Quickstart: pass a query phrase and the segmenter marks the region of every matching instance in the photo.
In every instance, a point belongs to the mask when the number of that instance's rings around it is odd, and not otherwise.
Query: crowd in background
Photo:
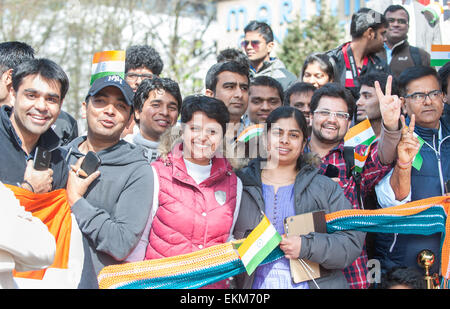
[[[437,258],[430,270],[439,280],[441,233],[418,235],[357,232],[311,233],[301,236],[285,235],[284,219],[291,216],[322,210],[328,213],[346,209],[379,209],[446,194],[446,185],[450,179],[449,62],[438,70],[430,66],[430,51],[408,44],[410,17],[404,6],[391,5],[382,13],[364,8],[353,14],[350,28],[351,40],[329,51],[319,51],[306,57],[300,77],[290,73],[279,59],[271,55],[276,43],[270,25],[253,20],[245,27],[242,49],[229,48],[220,52],[205,77],[204,93],[182,97],[178,82],[162,76],[164,65],[158,51],[148,45],[132,46],[126,50],[125,77],[107,75],[94,81],[81,104],[83,118],[87,124],[87,131],[79,135],[76,120],[61,109],[69,84],[69,78],[58,64],[49,59],[36,58],[32,47],[22,42],[0,42],[0,138],[2,146],[0,173],[2,203],[0,219],[0,257],[4,262],[0,269],[0,288],[98,288],[97,274],[108,265],[177,256],[245,237],[254,229],[265,215],[283,237],[280,246],[286,257],[258,267],[250,277],[246,273],[212,284],[210,288],[265,289],[308,288],[424,288],[423,271],[417,264],[417,254],[424,249],[430,249]],[[295,283],[291,280],[289,259],[305,259],[320,264],[328,273],[315,281]],[[343,140],[349,129],[368,119],[374,134],[372,143],[347,146]],[[54,212],[62,210],[66,204],[64,221],[57,233],[44,224],[43,216],[53,217]],[[381,261],[382,282],[370,283],[368,262],[372,259]],[[25,212],[23,200],[34,200],[37,206]],[[355,155],[365,157],[363,166],[355,170]],[[247,135],[258,125],[264,127],[263,134]],[[424,159],[420,168],[412,167],[418,154]],[[58,208],[41,209],[50,199]]]

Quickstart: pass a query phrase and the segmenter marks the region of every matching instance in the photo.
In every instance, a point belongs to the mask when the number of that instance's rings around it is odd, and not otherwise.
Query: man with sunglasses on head
[[[344,137],[347,133],[351,125],[351,120],[356,108],[354,99],[349,90],[337,83],[329,83],[314,92],[310,105],[312,116],[312,131],[310,140],[305,152],[312,152],[318,155],[321,160],[320,168],[321,173],[330,177],[339,183],[354,209],[364,209],[366,205],[361,201],[373,190],[375,185],[389,172],[396,155],[395,148],[400,138],[399,116],[400,112],[400,104],[394,104],[388,105],[380,104],[382,119],[382,132],[379,140],[372,143],[368,152],[367,158],[360,174],[354,174],[352,169],[346,165],[347,149],[344,145]],[[360,256],[343,271],[351,289],[364,289],[370,287],[367,279],[368,269],[368,259],[365,247]],[[363,157],[369,146],[360,144],[351,149],[350,155],[352,159],[356,153]]]
[[[389,73],[389,69],[386,62],[375,54],[383,49],[384,38],[388,25],[384,16],[380,13],[367,8],[361,8],[358,12],[354,13],[351,20],[350,29],[351,41],[347,42],[336,48],[327,52],[328,55],[335,68],[335,79],[352,92],[355,99],[359,97],[359,86],[358,78],[363,75],[373,72],[382,72]]]
[[[377,54],[381,58],[387,62],[393,74],[396,78],[407,68],[412,66],[419,65],[430,66],[430,56],[428,52],[420,48],[409,45],[408,38],[409,24],[410,20],[408,11],[403,7],[399,5],[391,5],[385,10],[384,15],[389,24],[386,34],[386,40],[384,44],[384,49]]]
[[[245,36],[242,42],[242,46],[251,63],[250,70],[250,76],[252,79],[258,76],[268,76],[273,78],[280,82],[284,90],[297,80],[297,77],[292,73],[287,70],[284,64],[280,59],[269,56],[275,46],[273,31],[268,24],[253,20],[244,29]]]

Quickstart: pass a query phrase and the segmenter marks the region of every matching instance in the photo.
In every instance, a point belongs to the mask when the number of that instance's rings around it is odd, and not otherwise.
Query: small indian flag
[[[438,67],[444,66],[446,63],[450,61],[450,45],[432,45],[431,48],[431,52],[430,56],[431,60],[431,66]]]
[[[344,146],[354,147],[358,145],[363,145],[370,146],[376,138],[376,136],[371,126],[370,120],[366,118],[365,120],[354,126],[350,128],[344,138]]]
[[[355,164],[355,171],[361,173],[364,167],[366,161],[370,152],[370,147],[371,146],[367,147],[365,153],[362,155],[356,152],[356,151],[354,152]]]
[[[418,170],[419,172],[421,168],[423,163],[423,159],[420,153],[420,151],[422,147],[425,142],[421,137],[414,132],[414,136],[418,138],[420,144],[419,151],[416,155],[414,159],[413,158],[412,166]]]
[[[91,76],[91,85],[97,79],[105,76],[114,75],[118,75],[124,79],[125,65],[125,51],[103,51],[94,54],[92,63]]]
[[[263,133],[264,129],[264,124],[255,124],[257,125],[252,125],[243,130],[239,136],[238,135],[237,141],[242,142],[247,142],[251,139],[256,136],[260,136]]]
[[[251,275],[257,267],[278,245],[281,241],[282,238],[275,228],[264,214],[264,217],[258,225],[249,235],[237,249],[239,254],[248,274]]]

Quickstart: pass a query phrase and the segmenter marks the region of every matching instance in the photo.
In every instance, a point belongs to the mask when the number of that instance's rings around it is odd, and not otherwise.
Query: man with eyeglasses
[[[152,47],[147,45],[135,45],[127,48],[126,52],[125,67],[125,80],[135,93],[136,92],[141,82],[145,79],[150,79],[154,76],[159,76],[163,69],[164,65],[159,53]],[[134,120],[128,128],[123,131],[122,138],[129,134],[135,134],[139,131],[134,122]]]
[[[284,64],[280,59],[270,56],[275,46],[273,31],[269,25],[263,22],[255,21],[251,21],[244,29],[245,36],[242,42],[242,47],[250,61],[250,76],[252,79],[258,76],[268,76],[276,79],[282,86],[285,91],[298,78],[292,73],[287,70]]]
[[[408,39],[408,35],[410,18],[407,10],[403,7],[399,5],[391,5],[385,10],[384,14],[389,24],[386,34],[386,40],[384,44],[384,49],[378,53],[378,56],[386,60],[393,74],[396,78],[407,68],[416,65],[421,65],[430,66],[430,54],[424,50],[414,46],[409,45]]]
[[[406,123],[409,127],[402,135],[416,135],[423,139],[423,145],[411,154],[409,162],[397,162],[393,171],[384,178],[376,187],[378,201],[381,207],[388,207],[436,196],[446,195],[445,184],[450,178],[450,124],[447,118],[443,117],[444,103],[444,97],[441,86],[441,80],[434,68],[422,66],[409,67],[400,75],[399,80],[400,91],[403,108],[407,115]],[[439,273],[441,233],[428,236],[421,235],[387,234],[378,235],[376,245],[376,258],[380,260],[382,271],[386,271],[393,267],[400,266],[414,267],[421,270],[416,261],[418,253],[424,249],[430,249],[435,255],[435,262],[429,273]],[[413,161],[418,151],[423,162],[421,167],[413,167]],[[395,100],[387,94],[387,99],[380,93],[380,100]]]
[[[373,190],[375,185],[390,171],[396,155],[395,148],[400,138],[400,129],[398,120],[400,113],[400,104],[381,104],[380,108],[383,121],[380,139],[374,142],[371,146],[359,145],[352,149],[351,156],[356,153],[362,156],[368,151],[366,162],[361,172],[357,176],[352,174],[347,168],[345,157],[344,137],[351,126],[351,120],[355,111],[355,101],[349,90],[337,83],[329,83],[314,92],[310,106],[312,114],[312,132],[308,148],[304,151],[316,153],[321,159],[320,169],[321,173],[330,177],[339,183],[354,209],[361,209],[366,208],[362,201]],[[368,259],[365,247],[361,254],[354,263],[343,271],[351,289],[364,289],[369,287],[367,276],[368,270],[367,265]],[[332,176],[330,166],[335,170]]]

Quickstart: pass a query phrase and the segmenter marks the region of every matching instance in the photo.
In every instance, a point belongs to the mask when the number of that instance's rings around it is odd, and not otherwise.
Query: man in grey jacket
[[[93,83],[86,99],[82,106],[86,114],[88,128],[87,135],[79,137],[66,146],[68,153],[67,159],[72,170],[69,174],[67,189],[68,201],[84,237],[88,239],[91,254],[97,276],[103,267],[113,264],[118,264],[127,259],[134,248],[137,246],[149,215],[152,198],[153,180],[152,170],[146,159],[142,148],[130,144],[120,139],[121,133],[130,122],[133,111],[133,92],[129,85],[119,76],[107,76],[97,80]],[[82,179],[83,173],[80,167],[85,155],[90,151],[95,152],[101,160],[98,170],[87,177]]]

